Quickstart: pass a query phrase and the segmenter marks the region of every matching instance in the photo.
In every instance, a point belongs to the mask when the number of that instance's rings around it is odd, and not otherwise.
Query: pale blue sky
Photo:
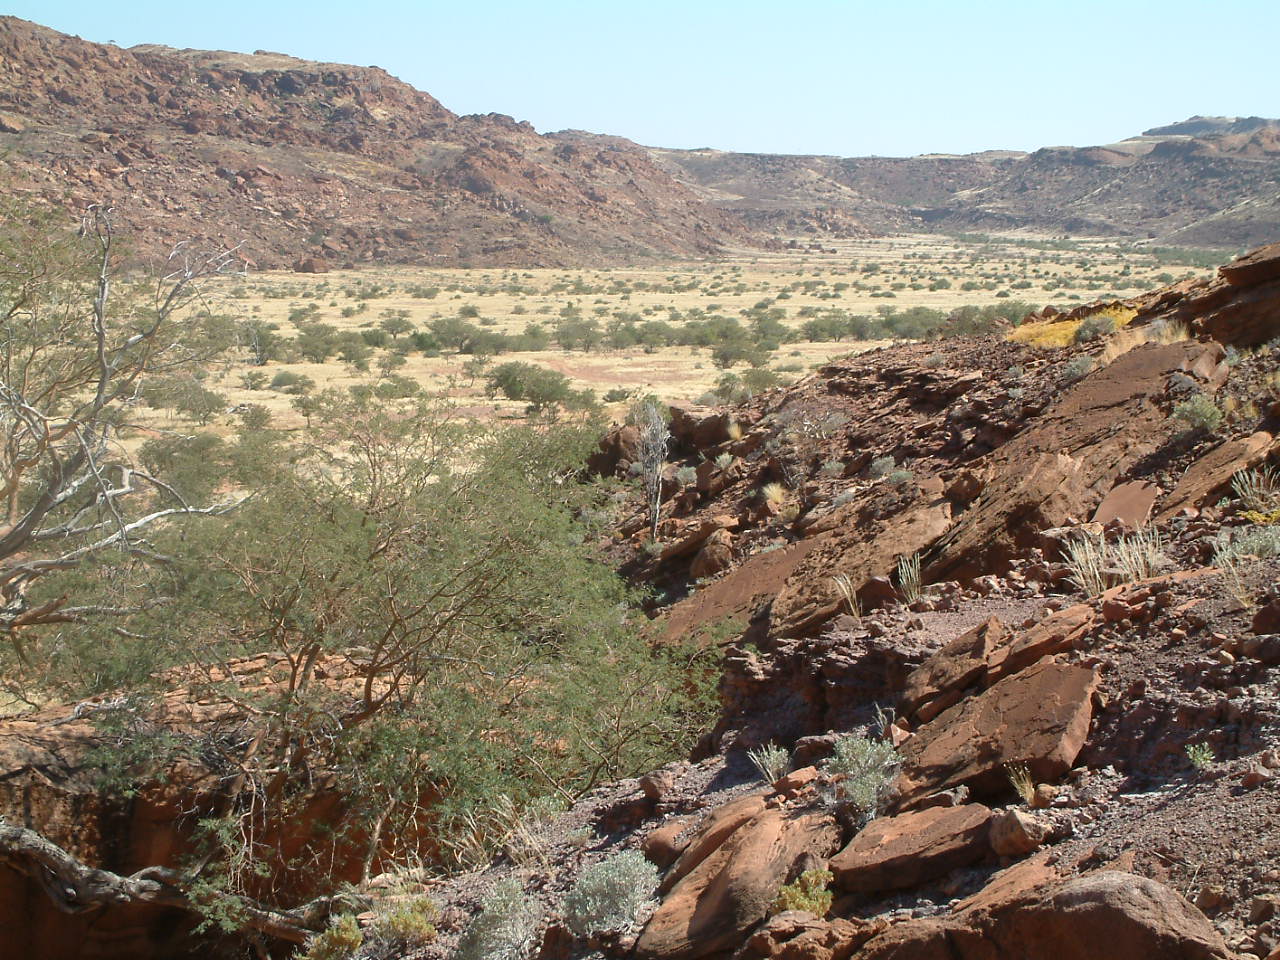
[[[3,11],[94,41],[250,51],[265,48],[309,59],[381,66],[459,113],[502,112],[530,122],[543,132],[571,127],[621,135],[651,145],[767,152],[900,155],[1109,142],[1196,114],[1280,116],[1280,0],[1241,0],[1229,5],[1200,2],[945,2],[879,3],[829,0],[611,3],[541,2],[287,2],[187,4],[164,0],[11,0]]]

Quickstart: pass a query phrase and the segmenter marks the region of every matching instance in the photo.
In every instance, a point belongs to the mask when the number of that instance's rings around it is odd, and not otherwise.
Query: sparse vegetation
[[[783,747],[771,743],[747,751],[748,756],[764,781],[768,783],[773,783],[780,779],[788,772],[790,765],[790,754]]]
[[[454,953],[454,960],[528,960],[536,945],[536,936],[542,919],[541,912],[535,903],[526,896],[518,880],[512,878],[498,881],[482,902],[480,911],[467,927]]]
[[[633,923],[639,910],[652,898],[658,884],[658,869],[637,850],[627,850],[590,865],[580,873],[566,897],[564,911],[567,925],[580,936],[626,927]]]
[[[1199,393],[1179,403],[1174,407],[1172,415],[1175,419],[1183,421],[1189,430],[1196,432],[1213,432],[1222,424],[1224,412],[1205,394]]]
[[[1031,804],[1035,794],[1035,782],[1026,763],[1010,763],[1005,766],[1005,772],[1010,784],[1025,804]]]
[[[804,871],[793,883],[781,887],[770,912],[778,913],[790,910],[796,910],[808,912],[820,918],[825,917],[831,908],[833,896],[830,886],[835,876],[828,869],[812,869]]]
[[[902,760],[889,742],[870,738],[860,733],[842,735],[835,743],[832,755],[826,762],[826,771],[839,779],[835,788],[836,801],[849,809],[856,823],[864,823],[878,815],[886,798],[892,780]]]
[[[907,603],[912,603],[919,599],[922,593],[921,568],[921,558],[919,552],[906,556],[900,557],[897,564],[897,577],[900,590]]]

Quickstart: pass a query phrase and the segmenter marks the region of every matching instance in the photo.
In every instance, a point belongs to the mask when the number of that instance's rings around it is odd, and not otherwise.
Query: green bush
[[[1173,417],[1186,423],[1189,429],[1195,432],[1213,432],[1220,426],[1224,418],[1224,413],[1207,395],[1199,393],[1174,406]]]
[[[439,919],[439,911],[434,902],[424,896],[399,905],[377,917],[368,931],[368,941],[383,950],[401,951],[425,945],[434,941],[437,936],[436,923]]]
[[[796,881],[781,888],[770,912],[777,913],[793,910],[809,912],[820,918],[824,917],[830,909],[833,901],[833,894],[829,887],[834,878],[832,872],[826,869],[805,870]]]
[[[363,937],[355,916],[347,914],[338,917],[322,932],[312,937],[308,943],[306,952],[300,955],[299,960],[353,960],[363,944]]]
[[[658,883],[658,869],[637,850],[628,850],[592,864],[582,871],[566,897],[564,908],[566,922],[572,931],[580,936],[628,926],[633,923],[639,909],[651,899]]]
[[[1101,313],[1096,313],[1084,319],[1073,335],[1073,341],[1078,344],[1088,342],[1116,331],[1116,320],[1112,315]]]

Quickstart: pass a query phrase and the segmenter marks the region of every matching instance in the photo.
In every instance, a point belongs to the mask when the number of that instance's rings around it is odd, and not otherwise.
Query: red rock
[[[841,890],[852,892],[875,894],[917,886],[982,859],[989,852],[988,837],[992,813],[988,808],[978,803],[951,807],[935,807],[873,820],[843,849],[832,858],[829,865]]]
[[[715,531],[708,537],[699,550],[690,566],[690,576],[697,579],[713,576],[731,567],[733,559],[732,534],[726,529],[721,528]]]
[[[1104,524],[1116,520],[1128,527],[1136,530],[1144,526],[1149,518],[1153,504],[1161,491],[1159,487],[1153,483],[1145,481],[1131,481],[1114,486],[1093,513],[1092,522]]]
[[[1043,842],[1048,832],[1046,826],[1036,817],[1017,809],[1010,809],[992,819],[990,827],[989,838],[992,851],[998,856],[1024,856],[1036,850]]]
[[[1263,283],[1280,278],[1280,243],[1274,243],[1255,250],[1233,261],[1218,268],[1218,274],[1233,286],[1249,286]]]
[[[307,257],[294,264],[294,272],[314,274],[327,273],[330,269],[328,264],[323,258],[315,257]]]
[[[707,817],[694,836],[689,839],[682,854],[670,874],[664,878],[661,889],[665,891],[674,885],[724,843],[736,830],[765,810],[764,793],[753,793],[720,806]]]
[[[1174,489],[1162,503],[1157,515],[1157,522],[1164,522],[1188,507],[1201,507],[1218,499],[1228,488],[1231,480],[1236,472],[1256,466],[1265,461],[1278,446],[1271,433],[1259,431],[1246,438],[1228,440],[1216,446],[1189,467]]]
[[[819,772],[815,766],[807,766],[791,772],[782,777],[773,785],[775,790],[781,793],[796,793],[819,778]]]
[[[1092,696],[1099,680],[1091,668],[1062,664],[1049,658],[1002,680],[980,694],[963,700],[917,730],[902,748],[903,768],[898,782],[903,806],[910,806],[927,795],[964,784],[977,796],[991,796],[1009,792],[1004,767],[1011,763],[1025,763],[1036,782],[1056,780],[1070,769],[1086,738],[1092,713]]]
[[[765,917],[793,866],[803,857],[827,857],[839,842],[839,829],[828,813],[791,816],[777,808],[759,814],[710,854],[668,892],[636,941],[635,955],[646,960],[694,960],[738,947],[749,929]]]
[[[926,722],[959,700],[966,688],[975,684],[985,673],[988,660],[996,646],[1008,638],[1008,630],[997,617],[992,617],[944,646],[910,674],[898,707],[902,714]]]
[[[898,924],[866,943],[857,960],[1126,960],[1229,960],[1231,955],[1217,932],[1201,912],[1169,888],[1153,880],[1117,871],[1104,871],[1053,883],[1038,857],[997,875],[984,891],[964,902],[948,917],[913,920]]]
[[[646,836],[641,847],[644,856],[661,869],[665,869],[673,863],[687,847],[689,842],[688,838],[679,841],[679,835],[689,826],[689,818],[684,817],[671,820],[656,829]]]
[[[885,928],[884,922],[841,918],[825,920],[800,911],[786,911],[771,917],[750,937],[739,960],[849,960],[864,943]]]

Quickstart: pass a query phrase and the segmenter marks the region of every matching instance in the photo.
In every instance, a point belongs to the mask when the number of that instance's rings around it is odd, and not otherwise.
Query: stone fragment
[[[830,860],[830,868],[835,875],[837,886],[843,891],[877,894],[916,886],[983,859],[987,852],[987,837],[992,814],[988,808],[978,803],[951,807],[935,807],[873,820],[843,849]]]

